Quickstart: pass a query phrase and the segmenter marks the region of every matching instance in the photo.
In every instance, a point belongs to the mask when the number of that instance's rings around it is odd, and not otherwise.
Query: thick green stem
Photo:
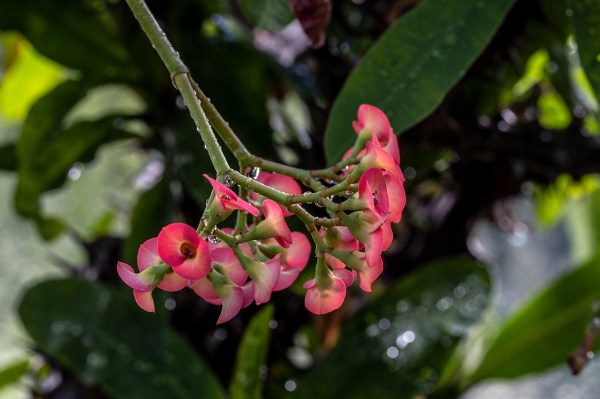
[[[230,169],[219,145],[212,131],[193,88],[189,74],[189,70],[171,44],[143,0],[126,0],[130,8],[170,73],[174,84],[181,93],[186,104],[209,153],[212,162],[218,174],[222,174],[226,172]]]

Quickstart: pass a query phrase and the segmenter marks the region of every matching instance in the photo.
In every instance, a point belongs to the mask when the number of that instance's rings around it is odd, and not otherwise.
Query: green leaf
[[[16,144],[8,144],[0,147],[0,170],[16,171],[18,163],[16,152]]]
[[[26,329],[42,352],[52,357],[86,384],[99,386],[106,394],[117,399],[173,398],[187,399],[204,398],[225,398],[224,393],[213,373],[193,349],[169,326],[165,310],[160,307],[165,317],[144,312],[136,306],[131,290],[116,290],[107,288],[95,282],[73,279],[44,281],[27,291],[19,307],[19,314]]]
[[[293,21],[295,17],[287,0],[237,0],[238,5],[244,16],[258,28],[270,31],[280,30]]]
[[[356,117],[359,105],[365,103],[377,106],[387,114],[396,133],[400,133],[417,123],[434,110],[449,90],[465,73],[490,40],[514,0],[501,0],[489,2],[481,0],[427,0],[396,22],[372,47],[347,80],[333,107],[326,131],[326,149],[328,162],[336,162],[353,145],[355,138],[351,123]]]
[[[437,261],[410,275],[392,287],[383,295],[354,317],[340,335],[340,341],[323,362],[315,366],[298,384],[292,398],[379,398],[413,398],[418,395],[428,396],[434,391],[439,375],[460,339],[479,318],[489,294],[490,278],[487,270],[470,258],[462,257]]]
[[[59,0],[51,2],[39,2],[35,0],[4,0],[0,9],[0,29],[20,31],[41,54],[63,65],[83,72],[89,78],[98,81],[110,79],[129,80],[137,78],[139,72],[130,68],[128,54],[115,35],[116,25],[104,8],[104,3],[99,3],[97,7],[83,1]]]
[[[169,185],[170,181],[168,174],[164,174],[160,181],[152,188],[142,194],[134,208],[131,220],[131,231],[124,245],[123,261],[128,264],[132,265],[137,263],[137,254],[141,244],[152,237],[156,237],[163,227],[172,221],[173,200]]]
[[[479,367],[474,373],[470,382],[474,383],[489,378],[513,378],[529,373],[540,372],[557,365],[565,363],[568,355],[581,344],[584,336],[584,330],[589,318],[592,302],[600,296],[600,257],[596,257],[588,263],[571,271],[535,297],[506,320],[498,335],[491,343],[488,351]]]
[[[104,143],[120,139],[130,138],[131,136],[116,127],[114,122],[117,117],[110,116],[96,121],[81,122],[59,132],[53,137],[44,139],[43,146],[36,154],[31,154],[26,157],[19,156],[18,183],[15,195],[15,203],[18,211],[27,216],[31,216],[37,213],[39,196],[44,192],[57,187],[63,183],[69,170],[75,162],[88,162],[92,160],[97,149]],[[28,139],[24,131],[18,145]]]
[[[11,365],[7,367],[0,371],[0,390],[7,385],[14,383],[18,381],[27,373],[29,366],[29,360],[22,360]]]
[[[247,327],[237,352],[236,364],[234,370],[232,380],[229,387],[230,395],[232,399],[261,399],[262,395],[263,381],[261,377],[260,367],[266,363],[271,334],[271,330],[268,323],[273,319],[274,307],[270,303],[254,316]]]
[[[570,20],[577,45],[581,64],[599,101],[600,101],[600,2],[592,0],[570,0],[571,15]]]

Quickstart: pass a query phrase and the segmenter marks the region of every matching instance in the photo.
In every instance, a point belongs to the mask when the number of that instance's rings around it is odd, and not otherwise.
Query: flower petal
[[[158,265],[164,263],[158,254],[158,247],[157,249],[158,238],[154,237],[144,242],[140,247],[137,254],[137,266],[141,272],[149,267]]]
[[[184,262],[177,266],[172,266],[175,273],[184,278],[194,280],[203,278],[211,271],[211,258],[207,243],[203,240],[201,240],[197,248],[197,252],[195,257],[187,259]]]
[[[158,236],[157,247],[158,254],[163,261],[170,266],[174,267],[180,265],[186,261],[190,255],[182,254],[182,245],[186,245],[190,248],[196,249],[200,242],[204,242],[198,235],[195,229],[188,225],[181,223],[172,223],[162,229]]]
[[[232,249],[228,247],[218,248],[212,250],[211,253],[213,262],[215,262],[223,266],[224,274],[229,278],[237,285],[242,286],[248,278],[248,275],[241,265],[238,259]]]
[[[143,291],[138,291],[134,289],[133,292],[135,300],[139,307],[144,310],[148,312],[155,313],[155,307],[154,302],[152,296],[152,291],[142,292]]]
[[[346,284],[339,278],[333,276],[331,286],[327,289],[321,290],[315,285],[307,290],[305,298],[305,307],[314,314],[325,314],[339,308],[343,303],[346,293]]]
[[[123,281],[127,285],[135,290],[139,291],[148,292],[152,290],[153,288],[154,277],[152,275],[144,274],[136,274],[131,266],[123,262],[118,262],[117,267],[117,271],[119,276]]]
[[[212,282],[206,277],[195,281],[190,281],[189,287],[199,296],[207,302],[214,305],[220,305],[222,304],[221,300],[213,288]]]
[[[220,298],[222,302],[222,308],[217,324],[221,324],[226,322],[232,319],[236,315],[237,315],[242,308],[244,301],[244,293],[241,287],[226,284],[221,287],[219,294]]]
[[[343,281],[347,287],[353,284],[354,280],[354,276],[353,276],[352,272],[344,268],[345,269],[336,269],[332,271],[332,274]]]
[[[302,269],[294,267],[295,268],[283,268],[281,271],[276,284],[273,290],[274,292],[283,290],[291,286],[297,278]]]
[[[165,291],[170,292],[175,292],[180,290],[186,287],[189,279],[180,276],[173,271],[165,273],[163,280],[159,283],[157,287]]]

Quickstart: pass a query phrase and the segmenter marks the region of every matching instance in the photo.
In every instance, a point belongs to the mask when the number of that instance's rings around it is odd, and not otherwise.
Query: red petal
[[[160,257],[165,263],[172,267],[180,265],[188,259],[181,251],[182,244],[187,243],[196,249],[200,242],[204,242],[198,235],[195,229],[183,223],[173,223],[163,228],[158,236],[157,246],[157,250]]]
[[[253,286],[253,295],[257,305],[268,302],[279,277],[281,270],[279,256],[278,256],[264,263],[256,262],[256,264],[261,265],[259,272],[251,276],[254,283]]]
[[[232,319],[236,315],[237,315],[242,308],[244,301],[244,293],[241,287],[234,286],[228,285],[222,285],[221,300],[223,305],[217,324],[221,324],[226,322]]]
[[[274,292],[283,290],[291,286],[298,276],[301,271],[301,268],[286,268],[281,271],[276,284],[273,290]]]
[[[211,269],[211,258],[207,243],[203,240],[201,240],[197,248],[197,253],[195,257],[189,259],[185,259],[184,262],[177,266],[172,266],[174,271],[180,276],[192,280],[200,279],[208,275]]]
[[[164,277],[162,281],[158,285],[157,287],[165,291],[170,292],[175,292],[180,290],[186,287],[188,280],[180,276],[174,272],[167,272]]]
[[[237,285],[242,286],[246,282],[248,275],[241,265],[238,259],[232,249],[228,247],[224,248],[218,248],[211,251],[213,261],[222,265],[224,269],[223,272],[229,278]]]
[[[347,287],[353,284],[354,280],[354,276],[353,276],[352,272],[344,268],[343,269],[339,268],[341,269],[336,269],[332,271],[332,274],[343,281]]]

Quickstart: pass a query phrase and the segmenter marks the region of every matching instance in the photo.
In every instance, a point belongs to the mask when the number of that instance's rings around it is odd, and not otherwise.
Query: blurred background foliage
[[[273,295],[272,305],[248,308],[226,325],[215,326],[219,311],[187,290],[157,297],[157,314],[141,312],[115,273],[117,258],[134,264],[138,246],[174,219],[196,225],[211,189],[201,176],[213,170],[184,104],[161,62],[123,0],[4,0],[0,6],[0,290],[2,300],[0,334],[0,398],[139,398],[158,397],[193,398],[368,397],[392,398],[595,397],[600,389],[592,356],[600,318],[600,175],[600,3],[596,0],[462,0],[333,0],[322,46],[313,49],[286,0],[148,0],[149,6],[200,86],[252,153],[305,168],[318,168],[339,159],[355,138],[351,126],[359,103],[372,103],[385,111],[399,137],[408,201],[402,222],[395,226],[395,242],[385,254],[385,271],[370,295],[352,289],[342,309],[318,318],[306,312],[300,286]],[[567,356],[571,369],[582,375],[568,376]]]

